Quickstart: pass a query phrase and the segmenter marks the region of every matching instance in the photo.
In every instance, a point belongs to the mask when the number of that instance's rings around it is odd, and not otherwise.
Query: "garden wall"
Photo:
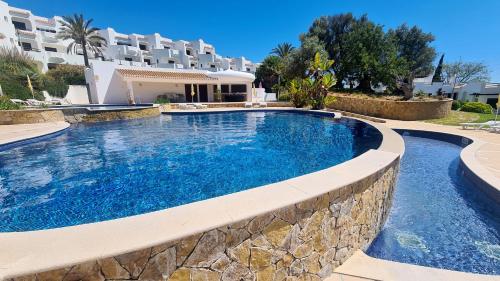
[[[397,101],[356,97],[335,95],[336,100],[330,107],[330,109],[345,111],[370,116],[390,119],[410,121],[415,120],[437,119],[447,116],[451,111],[452,100],[448,99],[444,100],[418,101]]]
[[[337,188],[319,196],[261,215],[219,227],[170,242],[123,254],[84,262],[80,264],[15,278],[7,280],[187,280],[320,280],[330,275],[334,268],[346,261],[356,250],[366,248],[377,235],[386,219],[391,205],[395,181],[399,166],[399,156],[392,162],[368,176],[353,183]]]
[[[62,111],[55,109],[32,109],[28,110],[0,110],[0,125],[26,124],[52,122],[65,121]]]

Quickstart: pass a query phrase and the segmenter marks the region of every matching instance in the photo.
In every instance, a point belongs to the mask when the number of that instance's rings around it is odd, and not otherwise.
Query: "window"
[[[130,61],[130,62],[134,60],[130,57],[125,57],[124,60],[126,61]]]
[[[210,55],[212,53],[208,51],[205,53]]]
[[[168,63],[170,64],[174,64],[176,62],[172,60],[169,60]]]
[[[149,65],[151,65],[151,63],[150,59],[143,59],[145,60],[143,61]]]
[[[233,84],[235,85],[231,85],[231,92],[234,93],[243,93],[247,92],[247,88],[246,85],[242,84]]]
[[[15,29],[23,30],[27,30],[26,25],[25,23],[16,21],[12,21],[13,25],[14,25]]]
[[[246,68],[246,71],[249,72],[250,72],[250,68]]]
[[[216,66],[212,64],[213,65],[210,65],[211,68],[215,68]]]
[[[229,93],[229,85],[225,84],[221,85],[221,93]]]
[[[191,55],[191,50],[186,50],[186,54],[189,55]]]
[[[147,50],[147,46],[144,44],[139,44],[140,51],[141,50]]]
[[[203,64],[200,64],[200,68],[203,68]]]
[[[195,67],[195,64],[193,63],[191,63],[191,67]]]
[[[22,47],[24,51],[31,51],[32,49],[32,45],[30,43],[22,42],[21,45],[22,43]]]
[[[52,33],[56,33],[56,30],[41,28],[37,27],[36,30],[41,31]]]
[[[45,51],[52,52],[57,52],[57,49],[52,47],[45,47],[45,49],[44,47]]]
[[[118,45],[131,46],[131,44],[126,42],[117,41],[116,45],[117,44]]]
[[[170,49],[170,47],[168,46],[164,46],[164,49]]]

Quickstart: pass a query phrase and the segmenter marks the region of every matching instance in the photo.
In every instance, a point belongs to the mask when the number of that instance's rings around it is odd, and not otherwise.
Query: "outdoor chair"
[[[480,123],[460,123],[460,124],[464,130],[470,127],[474,129],[479,129],[488,128],[492,126],[500,125],[500,121],[486,121],[488,122]]]

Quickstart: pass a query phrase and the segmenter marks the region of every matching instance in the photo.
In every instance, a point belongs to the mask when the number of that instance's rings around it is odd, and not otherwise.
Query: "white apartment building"
[[[455,100],[470,101],[475,101],[489,104],[495,108],[500,94],[500,83],[494,83],[475,81],[476,82],[450,84],[445,82],[432,82],[432,75],[424,78],[418,78],[414,80],[414,93],[423,92],[430,95],[437,95],[438,91],[447,96]]]
[[[99,31],[100,35],[106,39],[108,47],[103,48],[103,56],[90,59],[97,60],[104,60],[117,65],[180,69],[195,69],[212,71],[231,70],[255,73],[257,65],[243,57],[237,58],[229,58],[216,54],[214,47],[200,39],[195,41],[175,40],[164,37],[157,33],[151,35],[131,34],[124,34],[116,32],[113,28],[107,28]],[[31,11],[9,6],[6,2],[0,0],[0,46],[16,47],[28,53],[38,62],[41,70],[45,71],[58,64],[73,64],[84,65],[82,51],[75,53],[67,53],[67,47],[70,42],[57,39],[56,35],[60,28],[59,21],[63,18],[56,16],[50,19],[34,15]]]

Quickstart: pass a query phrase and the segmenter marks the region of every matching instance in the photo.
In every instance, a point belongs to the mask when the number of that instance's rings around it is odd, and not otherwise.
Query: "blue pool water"
[[[22,231],[52,228],[106,220],[154,211],[235,192],[283,180],[319,170],[341,163],[380,145],[382,137],[376,129],[364,123],[348,119],[334,120],[330,117],[301,113],[267,111],[163,116],[149,119],[74,125],[62,135],[42,141],[6,150],[0,152],[0,231]]]
[[[401,262],[460,271],[489,274],[500,274],[500,207],[477,189],[474,185],[461,175],[459,164],[459,154],[462,148],[451,143],[425,138],[404,135],[406,150],[402,160],[399,178],[395,192],[392,209],[383,229],[367,251],[368,254],[374,257]]]

